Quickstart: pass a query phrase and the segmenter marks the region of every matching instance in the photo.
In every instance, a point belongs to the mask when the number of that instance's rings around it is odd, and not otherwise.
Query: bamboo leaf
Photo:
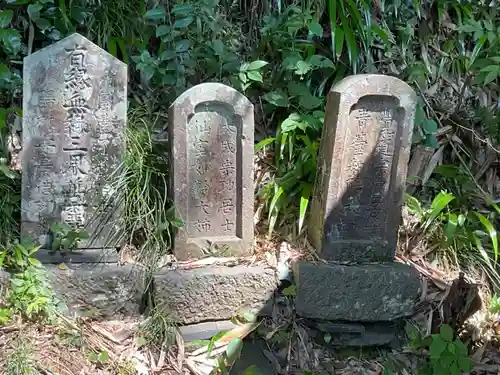
[[[497,233],[495,228],[491,222],[483,215],[477,212],[474,212],[477,217],[478,217],[480,221],[487,231],[489,235],[492,242],[492,243],[494,254],[495,263],[497,263],[498,259],[498,242]]]
[[[426,230],[432,223],[441,213],[446,206],[453,200],[456,198],[453,195],[445,192],[440,192],[434,199],[431,205],[432,210],[424,225],[424,230]]]

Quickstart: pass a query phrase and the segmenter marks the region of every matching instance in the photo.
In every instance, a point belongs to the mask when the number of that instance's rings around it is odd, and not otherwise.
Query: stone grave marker
[[[32,237],[43,246],[39,254],[45,262],[59,262],[58,256],[48,254],[51,247],[50,227],[53,223],[64,222],[77,229],[85,229],[91,237],[79,247],[86,250],[79,255],[72,254],[71,261],[112,261],[116,254],[103,259],[103,249],[111,249],[115,254],[117,244],[109,240],[117,231],[118,205],[106,199],[112,194],[108,178],[121,163],[125,148],[125,134],[127,103],[127,66],[111,55],[79,34],[72,34],[66,38],[26,57],[24,63],[22,181],[22,237]],[[105,210],[101,210],[104,200],[110,205]]]
[[[313,264],[306,261],[298,261],[293,264],[294,279],[297,285],[296,310],[300,316],[321,321],[322,329],[336,334],[332,342],[339,342],[345,345],[386,345],[396,336],[397,325],[391,323],[411,314],[420,294],[419,273],[407,265],[393,262],[397,241],[414,117],[417,98],[411,87],[397,78],[380,75],[355,75],[344,79],[335,85],[329,93],[318,161],[318,167],[309,225],[309,239],[326,263]]]
[[[178,97],[169,109],[169,130],[171,149],[171,193],[178,214],[184,221],[184,227],[178,229],[174,239],[174,253],[178,259],[199,258],[205,253],[222,256],[249,254],[253,241],[253,175],[254,119],[253,104],[243,95],[232,88],[218,83],[204,83],[191,88]]]
[[[354,262],[392,260],[395,253],[410,149],[417,98],[413,89],[406,83],[396,78],[382,75],[355,75],[344,79],[334,86],[329,93],[323,132],[318,161],[318,170],[311,208],[312,212],[308,235],[313,246],[328,260]]]

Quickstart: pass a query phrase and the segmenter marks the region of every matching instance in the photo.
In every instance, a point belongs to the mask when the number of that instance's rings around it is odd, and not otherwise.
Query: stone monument
[[[26,57],[24,63],[22,180],[22,236],[34,238],[42,247],[38,255],[46,262],[59,262],[61,257],[51,254],[51,236],[50,229],[53,223],[65,222],[74,229],[86,230],[90,237],[79,246],[86,251],[71,255],[71,261],[83,262],[112,261],[116,259],[116,244],[111,239],[118,228],[119,206],[108,199],[111,195],[108,178],[121,164],[125,148],[125,133],[127,106],[127,66],[111,55],[79,34],[72,34],[66,38]],[[111,256],[103,257],[103,249],[111,249]],[[106,202],[106,210],[101,209]]]
[[[237,313],[247,311],[259,312],[271,299],[278,285],[275,270],[262,266],[248,266],[241,264],[230,267],[224,266],[224,258],[251,254],[254,234],[253,221],[253,198],[254,110],[252,103],[243,95],[232,88],[219,83],[203,83],[189,89],[179,96],[171,106],[169,112],[170,173],[171,183],[170,194],[178,215],[185,223],[174,235],[173,251],[178,260],[191,260],[212,257],[206,265],[191,269],[161,270],[155,273],[156,300],[158,304],[167,303],[180,324],[186,325],[182,329],[196,333],[197,339],[205,339],[206,326],[217,327]]]
[[[246,97],[230,87],[217,83],[204,83],[191,88],[185,92],[171,105],[169,113],[169,130],[171,146],[171,188],[172,196],[177,212],[184,221],[185,227],[179,228],[174,240],[174,253],[178,259],[201,258],[204,254],[231,255],[244,255],[250,253],[253,242],[253,173],[254,119],[253,105]]]
[[[396,78],[382,75],[355,75],[344,79],[335,85],[329,93],[318,161],[318,170],[311,207],[311,218],[309,224],[309,238],[319,255],[329,264],[317,264],[298,262],[294,264],[294,274],[297,285],[297,313],[308,318],[330,321],[368,322],[379,321],[393,321],[410,314],[418,294],[420,285],[417,273],[406,265],[393,262],[396,249],[412,134],[417,97],[412,88],[404,82]]]

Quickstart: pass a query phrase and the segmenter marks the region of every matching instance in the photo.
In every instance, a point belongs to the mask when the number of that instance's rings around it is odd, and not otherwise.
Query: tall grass
[[[136,260],[149,266],[154,266],[169,250],[171,246],[171,237],[169,227],[171,205],[167,197],[168,189],[167,160],[166,151],[161,144],[153,139],[155,121],[145,107],[139,106],[130,110],[128,116],[128,126],[126,131],[127,149],[124,162],[111,185],[111,190],[118,195],[118,204],[124,209],[120,217],[120,227],[125,229],[120,235],[120,242],[134,245],[137,249]]]

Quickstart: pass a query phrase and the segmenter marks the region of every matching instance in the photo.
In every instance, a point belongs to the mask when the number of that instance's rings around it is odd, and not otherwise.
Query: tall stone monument
[[[191,88],[185,92],[171,105],[169,113],[169,129],[171,148],[171,192],[176,210],[185,223],[184,228],[179,228],[174,240],[174,253],[178,259],[198,258],[212,252],[216,255],[244,255],[251,251],[253,240],[253,169],[254,119],[253,104],[243,95],[232,88],[218,83],[204,83]]]
[[[330,321],[370,322],[392,321],[410,314],[418,294],[420,285],[417,273],[405,265],[393,262],[396,249],[401,214],[417,97],[412,88],[404,82],[396,78],[382,75],[355,75],[344,79],[335,85],[329,93],[318,161],[318,169],[311,207],[311,218],[309,224],[309,238],[321,258],[329,262],[320,264],[297,262],[294,266],[294,273],[297,284],[297,313],[305,317]]]
[[[309,227],[309,240],[325,259],[350,262],[392,260],[395,253],[407,171],[416,104],[416,93],[406,83],[394,77],[379,75],[357,75],[346,78],[333,87],[329,95],[323,132],[318,161],[318,170],[311,208],[312,215]]]
[[[121,164],[125,149],[125,134],[127,103],[127,66],[111,55],[79,34],[72,34],[66,38],[26,57],[24,61],[22,184],[22,236],[32,238],[42,245],[39,256],[46,262],[59,261],[59,257],[50,254],[51,240],[50,228],[53,223],[65,222],[75,229],[87,231],[91,237],[79,246],[86,251],[71,257],[71,261],[113,261],[116,255],[103,258],[103,249],[111,249],[115,254],[117,244],[112,239],[117,231],[119,211],[117,203],[110,201],[110,187],[108,178]]]

